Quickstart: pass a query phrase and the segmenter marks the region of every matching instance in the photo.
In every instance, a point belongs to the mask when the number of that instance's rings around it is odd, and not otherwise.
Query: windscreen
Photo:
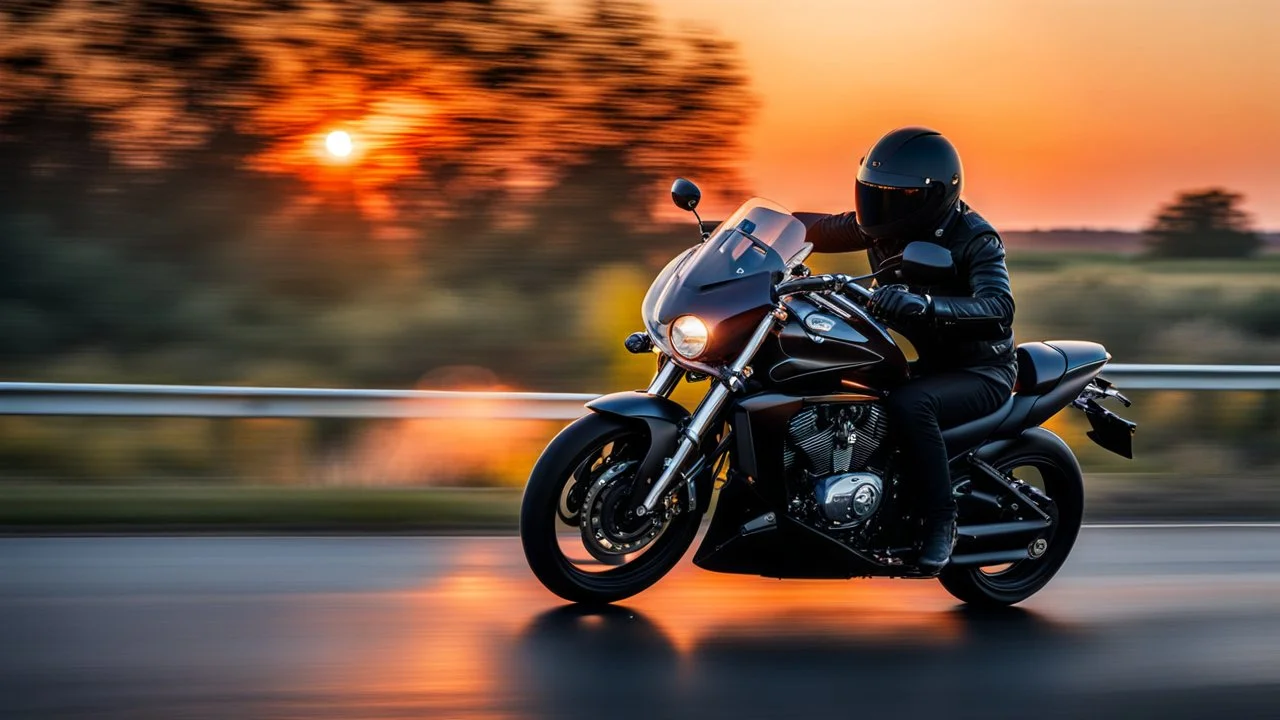
[[[696,314],[715,330],[718,340],[731,341],[733,329],[741,326],[749,330],[772,303],[771,290],[788,268],[803,261],[812,247],[805,239],[806,229],[803,223],[783,208],[766,200],[751,199],[719,225],[708,240],[676,258],[658,275],[645,298],[643,312],[647,330],[659,347],[670,355],[666,336],[670,322],[683,314]],[[719,345],[727,353],[732,347]]]
[[[690,272],[696,267],[699,275],[706,277],[717,272],[727,276],[747,274],[764,269],[782,270],[802,261],[811,247],[805,241],[805,228],[802,223],[782,207],[764,199],[754,198],[743,204],[731,217],[720,224],[710,238],[697,252],[685,269]]]

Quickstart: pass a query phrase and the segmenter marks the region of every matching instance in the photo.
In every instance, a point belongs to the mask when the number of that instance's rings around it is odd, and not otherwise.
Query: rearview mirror
[[[955,267],[950,251],[938,245],[928,242],[912,242],[906,246],[902,255],[900,270],[904,279],[913,284],[930,285],[943,283],[953,278],[955,274]]]
[[[691,211],[695,210],[701,198],[701,193],[698,187],[692,182],[683,178],[677,178],[674,182],[671,188],[671,196],[674,204],[682,210]]]

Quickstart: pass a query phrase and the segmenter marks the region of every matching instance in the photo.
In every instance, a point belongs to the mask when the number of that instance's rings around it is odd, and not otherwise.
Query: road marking
[[[392,532],[377,532],[355,535],[347,531],[336,531],[332,533],[266,533],[249,529],[239,532],[212,533],[205,531],[192,531],[188,533],[146,533],[132,535],[125,533],[108,532],[76,534],[69,535],[56,533],[45,535],[16,534],[8,535],[0,534],[0,538],[10,539],[27,538],[156,538],[171,537],[194,538],[301,539],[357,539],[375,541],[396,538],[492,541],[518,539],[518,533],[514,528],[508,534],[461,534],[429,533],[408,531]],[[1280,521],[1270,522],[1135,523],[1084,523],[1081,527],[1085,529],[1114,529],[1118,530],[1167,529],[1280,529]]]

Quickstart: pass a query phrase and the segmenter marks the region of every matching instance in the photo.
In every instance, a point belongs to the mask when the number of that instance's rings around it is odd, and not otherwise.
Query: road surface
[[[1280,717],[1280,527],[1085,529],[1069,564],[1049,588],[1017,610],[995,614],[966,613],[932,581],[795,582],[708,574],[685,563],[658,586],[614,611],[590,614],[563,607],[534,581],[513,538],[295,537],[0,538],[0,717],[185,718],[647,718],[831,718]]]

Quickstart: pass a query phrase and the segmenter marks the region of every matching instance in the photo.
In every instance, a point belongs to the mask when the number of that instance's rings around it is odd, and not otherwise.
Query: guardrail
[[[573,419],[584,414],[584,403],[598,396],[590,394],[389,390],[99,384],[65,384],[0,382],[0,415],[52,415],[241,418],[418,418]]]
[[[0,415],[129,416],[235,418],[469,418],[571,420],[584,414],[583,404],[597,395],[576,393],[490,392],[145,385],[0,382]],[[1108,366],[1103,374],[1125,390],[1280,390],[1280,366],[1167,365],[1116,364]]]
[[[1115,382],[1123,389],[1186,390],[1280,390],[1280,365],[1179,365],[1157,364],[1111,364],[1104,368],[1102,375]]]

